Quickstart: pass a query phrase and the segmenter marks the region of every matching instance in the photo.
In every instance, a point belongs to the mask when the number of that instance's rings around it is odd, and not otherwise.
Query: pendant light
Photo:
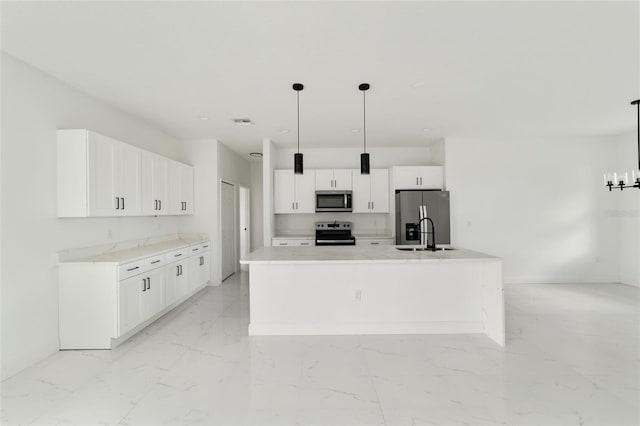
[[[638,148],[638,170],[632,169],[631,174],[631,184],[629,184],[629,177],[628,172],[619,174],[617,173],[604,174],[604,180],[605,186],[609,188],[609,192],[614,188],[622,190],[626,188],[640,188],[640,98],[631,102],[631,105],[637,105],[637,122],[638,130],[637,128]]]
[[[295,92],[296,90],[297,98],[297,153],[294,154],[294,174],[303,174],[303,154],[299,152],[300,138],[300,116],[299,97],[300,91],[302,91],[304,87],[302,83],[295,83],[292,87]]]
[[[361,92],[362,90],[363,98],[363,152],[360,157],[361,167],[361,174],[366,175],[370,174],[370,159],[369,155],[366,151],[366,91],[369,90],[370,86],[368,83],[361,83],[358,87]]]

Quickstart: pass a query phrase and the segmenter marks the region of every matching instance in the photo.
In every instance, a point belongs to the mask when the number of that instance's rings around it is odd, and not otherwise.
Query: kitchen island
[[[502,347],[505,343],[504,307],[501,258],[463,249],[441,251],[401,251],[398,246],[343,247],[313,247],[263,247],[253,252],[240,263],[249,265],[250,305],[249,335],[379,334],[480,333],[485,334]]]

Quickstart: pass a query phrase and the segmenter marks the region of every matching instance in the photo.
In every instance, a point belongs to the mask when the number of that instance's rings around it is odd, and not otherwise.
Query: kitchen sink
[[[424,247],[420,246],[415,246],[417,247],[396,247],[395,246],[396,250],[403,251],[433,251],[432,249],[428,249]],[[439,247],[435,250],[438,251],[449,251],[456,250],[455,248],[451,247]]]

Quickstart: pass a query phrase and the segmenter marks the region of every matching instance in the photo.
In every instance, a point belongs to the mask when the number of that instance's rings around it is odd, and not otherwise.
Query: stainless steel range
[[[351,245],[355,245],[355,237],[351,235],[352,223],[348,222],[332,221],[334,222],[316,222],[315,226],[316,230],[315,246],[330,246]]]

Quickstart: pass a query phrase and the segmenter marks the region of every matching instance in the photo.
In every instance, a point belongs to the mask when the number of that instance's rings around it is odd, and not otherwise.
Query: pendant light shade
[[[369,153],[361,153],[360,159],[361,165],[360,164],[361,173],[366,175],[370,174],[370,162]]]
[[[295,153],[294,156],[294,174],[303,174],[303,154],[301,153]]]
[[[358,90],[362,91],[363,97],[363,152],[361,155],[361,164],[360,171],[361,169],[361,174],[366,175],[370,174],[370,158],[368,153],[366,153],[366,91],[369,90],[370,86],[368,83],[363,83],[358,86]]]
[[[295,92],[296,90],[297,100],[297,153],[294,154],[294,174],[303,174],[303,154],[299,152],[300,142],[300,114],[299,97],[300,91],[302,91],[304,87],[302,83],[295,83],[292,87]]]

